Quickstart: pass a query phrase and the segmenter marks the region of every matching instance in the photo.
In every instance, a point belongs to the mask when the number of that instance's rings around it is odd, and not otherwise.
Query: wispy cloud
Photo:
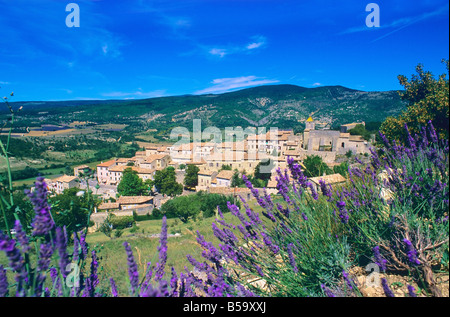
[[[249,87],[262,85],[267,84],[276,83],[280,82],[278,80],[263,78],[264,77],[248,76],[243,76],[239,77],[229,78],[224,78],[214,79],[212,82],[213,86],[194,92],[195,95],[206,94],[222,93],[231,91],[237,89]]]
[[[209,52],[209,54],[217,56],[221,58],[222,58],[229,53],[228,52],[226,49],[212,48]]]
[[[261,36],[256,36],[252,38],[254,41],[248,44],[246,47],[247,50],[253,50],[262,47],[266,44],[267,40],[265,37]]]
[[[383,23],[382,21],[380,27],[376,28],[370,28],[366,26],[360,26],[349,28],[339,33],[340,35],[349,34],[367,31],[393,29],[393,30],[373,40],[372,43],[387,37],[405,28],[424,20],[447,13],[448,15],[449,6],[447,3],[446,5],[435,10],[430,12],[426,12],[421,14],[417,16],[404,17],[393,21],[389,23]]]
[[[228,55],[237,54],[250,53],[256,50],[264,47],[267,43],[266,37],[259,35],[251,37],[252,41],[244,45],[236,45],[214,46],[215,47],[202,46],[203,49],[207,50],[208,54],[218,57],[222,58]]]
[[[137,91],[129,92],[118,91],[106,93],[104,93],[100,94],[104,97],[112,98],[129,99],[143,99],[148,98],[161,97],[166,95],[166,90],[158,90],[146,92],[139,88]]]
[[[312,85],[312,86],[317,87],[323,85],[321,83],[317,82],[313,84]]]

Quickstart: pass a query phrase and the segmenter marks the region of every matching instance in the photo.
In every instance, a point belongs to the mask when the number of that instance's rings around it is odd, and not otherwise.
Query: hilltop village
[[[292,130],[278,130],[275,134],[272,130],[264,134],[255,134],[247,136],[244,141],[215,143],[210,142],[192,143],[170,146],[147,146],[144,151],[137,151],[134,157],[128,158],[117,158],[98,164],[92,173],[96,180],[89,185],[96,188],[96,193],[101,195],[105,202],[99,206],[97,211],[138,211],[142,213],[150,213],[153,208],[158,207],[170,198],[162,195],[129,197],[117,197],[117,187],[121,180],[126,169],[131,168],[143,181],[154,178],[155,172],[172,166],[177,172],[177,182],[182,183],[184,173],[183,169],[189,165],[195,165],[199,168],[197,185],[194,190],[230,195],[242,195],[250,199],[250,191],[245,188],[238,188],[232,187],[232,178],[236,171],[250,175],[254,173],[256,167],[259,163],[272,161],[274,167],[267,173],[272,173],[266,189],[269,194],[277,194],[276,170],[279,166],[283,171],[288,157],[301,164],[306,157],[314,155],[321,157],[324,162],[331,166],[335,165],[337,157],[342,156],[350,152],[354,155],[369,153],[370,143],[358,135],[350,135],[349,130],[362,123],[354,123],[343,125],[340,131],[324,129],[317,129],[313,118],[309,117],[306,123],[306,127],[303,133],[294,134]],[[76,187],[83,188],[87,185],[79,181],[80,173],[85,173],[88,165],[74,167],[74,176],[64,175],[52,180],[46,180],[50,191],[57,194],[62,193],[65,189]],[[332,174],[311,179],[312,182],[318,184],[318,179],[322,178],[331,184],[345,181],[344,177],[339,174]],[[228,170],[222,167],[228,165]],[[112,197],[115,202],[109,202]]]

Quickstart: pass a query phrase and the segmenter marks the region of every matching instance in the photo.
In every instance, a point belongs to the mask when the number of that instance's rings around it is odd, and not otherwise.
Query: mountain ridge
[[[139,122],[145,128],[152,128],[174,126],[192,126],[192,119],[201,119],[206,126],[226,127],[255,125],[288,128],[301,124],[311,115],[325,127],[331,128],[345,123],[357,121],[383,121],[386,117],[399,114],[406,106],[397,91],[362,91],[338,85],[332,86],[323,86],[310,88],[288,84],[265,85],[246,88],[231,92],[216,94],[166,96],[142,99],[122,100],[84,100],[11,102],[12,107],[20,105],[24,106],[23,112],[31,118],[48,111],[43,118],[57,124],[57,117],[63,121],[88,121],[100,123],[118,123]]]

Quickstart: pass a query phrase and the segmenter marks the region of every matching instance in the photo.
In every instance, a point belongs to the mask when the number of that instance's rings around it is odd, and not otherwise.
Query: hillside
[[[399,96],[397,91],[377,92],[358,91],[340,86],[328,86],[313,88],[307,88],[291,85],[267,85],[220,94],[172,96],[138,100],[117,100],[41,102],[24,102],[12,103],[13,107],[23,105],[24,109],[17,121],[18,126],[39,127],[43,124],[67,124],[74,121],[89,121],[97,124],[114,123],[118,124],[123,123],[135,128],[142,129],[182,126],[192,127],[192,118],[202,119],[202,126],[216,126],[220,128],[240,126],[259,126],[285,128],[299,126],[309,115],[314,114],[314,118],[329,127],[336,127],[341,124],[356,121],[383,121],[387,116],[399,114],[405,107]],[[6,107],[1,107],[0,118],[8,114]]]

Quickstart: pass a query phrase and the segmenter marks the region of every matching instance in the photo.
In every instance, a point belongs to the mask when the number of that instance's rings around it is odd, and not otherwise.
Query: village
[[[125,170],[131,168],[143,181],[154,178],[156,171],[171,167],[175,169],[178,183],[183,183],[185,168],[189,165],[196,165],[199,169],[196,189],[182,191],[184,195],[201,191],[226,195],[242,196],[249,201],[252,197],[250,189],[231,186],[234,173],[252,175],[259,163],[273,161],[273,167],[265,172],[272,174],[265,189],[268,194],[277,195],[277,168],[284,170],[287,166],[287,158],[291,158],[300,165],[307,156],[317,155],[329,166],[337,165],[336,158],[350,152],[355,155],[369,153],[370,143],[358,135],[351,135],[348,131],[360,123],[343,124],[340,131],[316,128],[316,124],[311,116],[306,121],[306,127],[303,133],[294,134],[292,130],[284,130],[270,131],[264,134],[249,135],[244,141],[215,143],[211,142],[192,143],[170,146],[147,146],[144,151],[137,151],[132,158],[117,158],[97,164],[96,169],[91,171],[87,165],[74,167],[74,176],[64,175],[52,180],[46,179],[49,191],[54,194],[60,194],[66,189],[77,187],[81,190],[89,187],[94,190],[94,194],[100,195],[103,201],[96,209],[92,218],[98,227],[109,212],[119,216],[129,216],[135,213],[141,215],[151,214],[154,208],[159,208],[172,197],[156,193],[152,196],[118,196],[117,187],[121,180]],[[320,178],[331,185],[342,183],[346,181],[342,174],[335,174],[318,176],[309,179],[318,189]],[[82,179],[87,172],[94,176],[90,179]],[[228,165],[228,169],[222,168]]]

